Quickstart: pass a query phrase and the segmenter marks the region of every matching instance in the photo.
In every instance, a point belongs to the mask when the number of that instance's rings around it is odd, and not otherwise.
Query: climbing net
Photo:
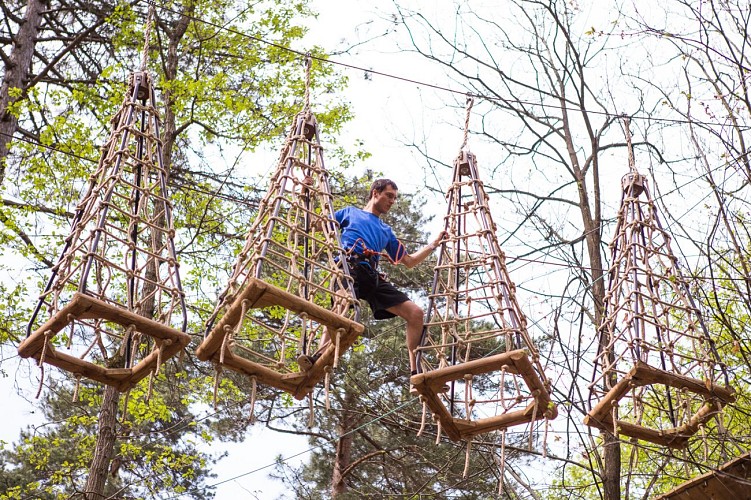
[[[103,148],[98,166],[90,179],[87,191],[77,206],[70,233],[28,325],[28,338],[18,347],[21,356],[38,358],[41,367],[45,362],[125,390],[158,368],[162,361],[175,354],[188,344],[186,309],[177,264],[172,223],[172,207],[168,195],[154,91],[149,73],[141,71],[131,74],[126,99],[110,123],[111,133]],[[66,352],[56,349],[53,344],[64,346]]]
[[[688,439],[720,411],[723,405],[735,399],[725,371],[700,313],[693,300],[670,245],[672,239],[662,225],[645,177],[634,169],[633,154],[630,149],[631,171],[622,180],[622,199],[611,249],[612,261],[608,276],[609,284],[605,298],[603,319],[599,328],[600,348],[595,363],[595,376],[590,388],[591,399],[598,401],[585,420],[586,424],[664,446],[684,448]],[[627,123],[627,139],[630,146]]]
[[[364,329],[357,322],[359,304],[354,295],[353,286],[340,241],[338,227],[334,221],[333,200],[315,117],[309,110],[306,97],[306,107],[295,118],[282,150],[267,192],[262,200],[243,249],[238,256],[227,286],[208,322],[206,339],[197,352],[200,359],[209,359],[302,398],[328,370]],[[296,361],[298,355],[315,353],[319,349],[323,350],[320,362],[310,371],[301,370]],[[332,340],[327,346],[320,343],[324,333]]]
[[[498,243],[486,193],[478,171],[475,156],[464,148],[467,132],[460,156],[454,161],[453,180],[447,193],[448,209],[443,223],[448,237],[442,242],[429,298],[423,337],[417,354],[421,373],[411,379],[449,437],[455,440],[546,418],[554,418],[556,413],[549,397],[549,385],[540,362],[539,353],[527,330],[526,319],[516,299],[515,288],[505,264],[505,256]]]

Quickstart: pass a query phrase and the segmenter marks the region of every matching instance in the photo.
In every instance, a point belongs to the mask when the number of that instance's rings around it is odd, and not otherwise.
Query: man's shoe
[[[319,354],[311,356],[303,354],[298,357],[297,360],[298,365],[301,371],[309,371],[313,366],[320,356]]]

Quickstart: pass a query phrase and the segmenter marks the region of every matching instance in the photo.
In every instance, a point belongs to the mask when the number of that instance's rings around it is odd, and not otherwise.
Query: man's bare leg
[[[413,373],[417,371],[416,356],[415,351],[419,345],[424,323],[424,310],[412,301],[407,301],[387,309],[390,312],[402,318],[406,321],[406,342],[409,354],[410,372]]]

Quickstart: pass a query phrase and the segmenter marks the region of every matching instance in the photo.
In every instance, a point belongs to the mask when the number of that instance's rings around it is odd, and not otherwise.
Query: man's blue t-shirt
[[[406,251],[394,234],[392,229],[378,217],[374,214],[358,208],[350,206],[335,212],[335,219],[340,224],[342,244],[345,251],[362,254],[366,248],[378,253],[385,250],[393,261],[398,262],[404,255]]]

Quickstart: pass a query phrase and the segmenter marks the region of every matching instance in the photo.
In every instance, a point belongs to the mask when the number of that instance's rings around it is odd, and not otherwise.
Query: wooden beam
[[[224,355],[224,364],[235,371],[256,377],[258,381],[290,393],[297,399],[303,399],[325,376],[328,366],[333,365],[336,354],[336,336],[339,331],[339,351],[340,355],[347,351],[364,331],[363,325],[255,278],[251,278],[224,315],[211,331],[196,351],[197,357],[203,361],[212,360],[219,364],[221,357],[221,351],[228,329],[235,329],[238,322],[242,321],[243,301],[247,301],[245,310],[273,306],[280,306],[299,315],[305,313],[308,318],[320,324],[329,331],[331,342],[310,370],[306,372],[287,374],[281,373],[242,357],[234,355],[228,348]]]
[[[225,326],[234,329],[239,321],[244,319],[240,317],[243,308],[242,301],[248,300],[246,310],[271,306],[280,306],[299,315],[304,313],[312,320],[329,328],[330,332],[344,331],[342,339],[350,343],[344,349],[340,339],[340,352],[343,353],[357,338],[364,330],[364,326],[347,318],[255,278],[251,278],[225,314],[198,348],[196,352],[198,359],[205,361],[213,358],[220,349],[226,334]]]
[[[54,349],[53,345],[48,345],[47,349],[44,356],[44,362],[75,374],[110,385],[122,390],[127,386],[127,380],[132,376],[132,369],[118,368],[120,369],[110,369],[85,361],[80,358],[63,353]],[[41,351],[38,356],[34,356],[37,360],[41,355]]]
[[[652,429],[627,422],[618,420],[617,423],[620,434],[646,441],[663,446],[678,449],[685,448],[691,435],[684,435],[680,434],[674,429],[665,431]]]
[[[159,356],[155,350],[132,368],[109,368],[92,363],[78,357],[69,355],[56,350],[45,334],[50,331],[50,339],[72,322],[90,319],[102,319],[126,328],[132,325],[139,332],[155,339],[156,344],[164,345],[161,355],[162,362],[167,361],[190,343],[190,336],[186,333],[90,296],[76,291],[69,303],[28,337],[17,349],[22,357],[33,357],[39,361],[46,342],[44,362],[71,372],[115,387],[122,391],[133,387],[155,369]]]
[[[476,375],[501,370],[505,364],[509,373],[518,374],[518,370],[516,366],[516,361],[522,357],[526,357],[526,352],[520,349],[488,357],[465,362],[450,366],[417,374],[411,378],[411,383],[415,385],[422,384],[424,380],[426,384],[432,387],[442,387],[445,383],[462,378],[467,374]]]
[[[257,381],[263,384],[278,388],[287,392],[293,393],[297,385],[291,381],[283,379],[281,374],[269,368],[239,356],[237,356],[228,350],[224,354],[224,358],[221,364],[219,358],[221,353],[216,353],[213,359],[214,362],[250,377],[256,377]]]
[[[682,484],[669,492],[655,498],[654,500],[703,500],[725,498],[730,499],[739,499],[748,498],[749,486],[749,479],[751,479],[751,453],[746,453],[720,466]]]
[[[637,385],[641,386],[659,383],[682,390],[686,390],[706,397],[719,399],[724,403],[733,402],[736,400],[735,391],[731,388],[726,388],[715,384],[710,381],[703,381],[682,375],[672,373],[652,367],[642,362],[638,362],[631,372]]]
[[[103,319],[120,325],[126,328],[132,324],[139,332],[154,338],[164,340],[168,339],[177,342],[183,347],[189,344],[191,338],[188,334],[153,320],[144,317],[115,305],[100,300],[82,293],[76,292],[69,303],[22,342],[18,349],[19,354],[23,357],[30,357],[42,350],[46,332],[51,332],[51,338],[72,322],[71,319]]]
[[[594,422],[606,422],[611,420],[612,407],[616,405],[630,389],[636,386],[644,386],[656,384],[661,384],[681,390],[686,390],[710,399],[718,399],[724,403],[736,401],[735,392],[732,388],[727,388],[705,381],[700,381],[686,376],[670,373],[650,366],[639,361],[595,406],[584,419],[584,424],[597,426]]]
[[[714,403],[706,402],[686,423],[678,427],[659,430],[646,427],[621,420],[617,420],[618,432],[620,434],[672,448],[680,449],[685,448],[689,440],[698,430],[701,425],[711,419],[717,408]],[[601,420],[595,420],[590,414],[585,419],[585,424],[599,428],[608,432],[614,433],[612,418]]]

